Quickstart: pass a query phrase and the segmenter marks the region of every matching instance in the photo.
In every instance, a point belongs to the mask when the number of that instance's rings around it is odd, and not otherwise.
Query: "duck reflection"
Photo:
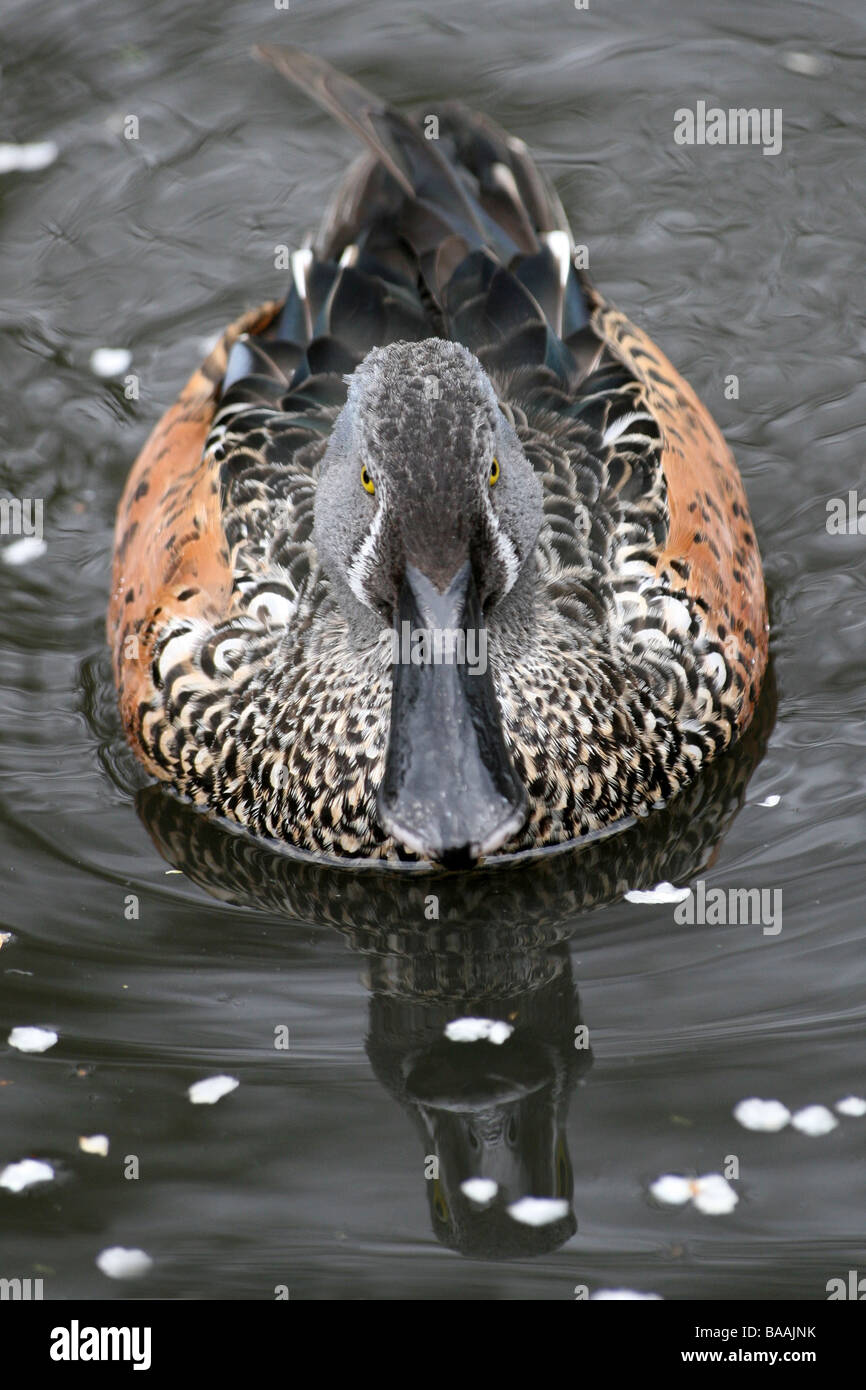
[[[582,913],[618,899],[628,889],[648,888],[664,879],[682,885],[705,868],[742,801],[745,786],[763,751],[773,713],[769,698],[747,737],[664,810],[612,837],[522,863],[504,863],[471,872],[351,870],[271,851],[266,844],[230,832],[153,786],[138,793],[139,812],[163,857],[209,893],[224,901],[261,908],[295,922],[331,925],[362,959],[362,973],[370,995],[367,1052],[376,1077],[411,1118],[420,1138],[432,1225],[438,1240],[470,1257],[490,1259],[543,1254],[560,1247],[576,1230],[565,1122],[575,1086],[593,1062],[572,976],[569,940],[578,930]]]
[[[577,1229],[571,1208],[572,1174],[567,1150],[566,1117],[575,1082],[591,1063],[586,1031],[581,1026],[567,943],[563,941],[497,952],[476,952],[467,940],[458,955],[427,962],[423,975],[398,984],[386,958],[374,960],[367,979],[372,991],[367,1051],[376,1076],[410,1115],[422,1140],[432,1225],[438,1239],[465,1254],[487,1258],[537,1254],[557,1248]],[[458,960],[468,968],[465,989],[453,977]],[[430,964],[447,987],[430,991]],[[528,1195],[536,1200],[520,1205]]]

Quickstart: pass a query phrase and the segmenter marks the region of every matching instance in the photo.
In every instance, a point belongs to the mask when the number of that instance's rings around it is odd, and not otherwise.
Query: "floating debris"
[[[835,1108],[838,1113],[846,1116],[855,1117],[861,1117],[866,1115],[866,1099],[851,1095],[837,1102]]]
[[[821,76],[829,72],[831,67],[830,61],[822,55],[800,51],[788,51],[782,55],[783,64],[790,71],[799,75],[810,76]]]
[[[59,151],[56,142],[46,141],[20,144],[10,143],[0,143],[0,174],[12,172],[35,172],[50,166],[57,158]]]
[[[568,1214],[569,1204],[565,1199],[525,1196],[507,1207],[508,1214],[516,1221],[527,1226],[538,1227],[545,1226],[563,1218]]]
[[[666,881],[662,881],[653,888],[648,890],[630,890],[624,894],[624,899],[630,903],[639,904],[676,904],[686,900],[690,896],[691,888],[678,888]]]
[[[8,932],[0,931],[0,950],[12,940],[12,933]]]
[[[133,357],[129,350],[121,348],[109,348],[105,347],[96,349],[90,355],[90,367],[92,372],[99,377],[108,379],[120,376],[129,368]]]
[[[152,1259],[143,1249],[115,1246],[103,1250],[96,1258],[97,1267],[107,1276],[114,1279],[129,1279],[144,1276],[154,1264]]]
[[[40,1053],[48,1050],[58,1042],[58,1035],[55,1031],[35,1026],[20,1026],[13,1028],[9,1035],[8,1040],[9,1045],[23,1052]]]
[[[457,1042],[472,1042],[484,1040],[496,1045],[504,1043],[514,1032],[513,1026],[504,1021],[470,1017],[463,1017],[449,1022],[445,1029],[445,1035],[449,1040]]]
[[[634,1300],[653,1301],[662,1301],[662,1296],[656,1293],[648,1293],[621,1288],[609,1290],[605,1289],[599,1290],[590,1295],[590,1301]]]
[[[53,1180],[55,1174],[52,1165],[44,1161],[29,1158],[6,1166],[0,1174],[0,1186],[8,1191],[17,1193],[32,1185]]]
[[[488,1205],[495,1197],[499,1190],[497,1182],[491,1179],[476,1176],[461,1183],[461,1190],[470,1200],[480,1205]]]
[[[80,1150],[85,1153],[105,1157],[108,1155],[110,1142],[107,1136],[103,1134],[88,1136],[80,1136],[78,1142]]]
[[[765,1100],[752,1097],[739,1102],[734,1108],[733,1113],[738,1122],[746,1129],[758,1132],[777,1132],[786,1126],[791,1120],[791,1113],[783,1103],[777,1100]]]
[[[695,1207],[705,1214],[717,1215],[731,1213],[739,1202],[739,1196],[722,1175],[710,1174],[697,1179],[695,1183],[696,1190],[693,1198]]]
[[[665,1204],[678,1205],[684,1204],[691,1199],[693,1194],[691,1181],[679,1175],[664,1175],[650,1185],[650,1192],[659,1201]]]
[[[812,1136],[819,1136],[829,1133],[838,1126],[839,1121],[827,1107],[820,1105],[810,1105],[793,1114],[791,1124],[802,1133]]]
[[[5,564],[13,566],[21,566],[41,557],[47,551],[47,544],[43,539],[31,536],[24,536],[3,547],[0,553]]]
[[[776,806],[780,803],[781,799],[780,795],[774,794],[768,796],[757,804],[764,808],[772,808]]]
[[[738,1195],[721,1174],[709,1174],[693,1179],[668,1174],[661,1177],[651,1184],[650,1192],[656,1200],[666,1205],[682,1205],[690,1201],[701,1213],[713,1215],[727,1214],[733,1211],[739,1200]]]
[[[194,1104],[213,1104],[237,1088],[240,1084],[238,1080],[226,1075],[220,1075],[204,1079],[192,1084],[188,1089],[189,1100]]]

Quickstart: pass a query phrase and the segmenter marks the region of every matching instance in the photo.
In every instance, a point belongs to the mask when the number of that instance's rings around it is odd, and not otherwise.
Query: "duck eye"
[[[442,1191],[438,1180],[436,1180],[434,1188],[434,1211],[440,1222],[445,1223],[449,1220],[449,1210],[447,1202]]]
[[[362,486],[371,495],[375,493],[375,484],[366,466],[367,465],[363,465],[360,474]]]
[[[489,479],[490,485],[491,487],[498,481],[500,474],[500,467],[498,458],[494,457],[492,460]]]

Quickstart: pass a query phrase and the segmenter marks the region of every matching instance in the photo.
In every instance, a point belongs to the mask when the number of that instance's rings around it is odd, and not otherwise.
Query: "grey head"
[[[348,395],[324,456],[316,496],[314,538],[320,561],[355,640],[363,644],[386,637],[393,660],[391,718],[384,774],[376,803],[383,828],[408,850],[453,865],[469,863],[499,847],[523,826],[528,800],[508,751],[487,651],[488,623],[502,612],[506,599],[514,611],[530,604],[535,549],[542,518],[542,489],[480,363],[464,346],[446,340],[430,339],[373,349],[350,377]]]

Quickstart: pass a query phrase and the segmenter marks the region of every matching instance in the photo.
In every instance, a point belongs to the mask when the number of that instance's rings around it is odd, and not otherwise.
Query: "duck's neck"
[[[492,634],[512,651],[519,651],[531,644],[536,625],[537,564],[533,555],[526,563],[512,588],[488,617],[488,625]]]

